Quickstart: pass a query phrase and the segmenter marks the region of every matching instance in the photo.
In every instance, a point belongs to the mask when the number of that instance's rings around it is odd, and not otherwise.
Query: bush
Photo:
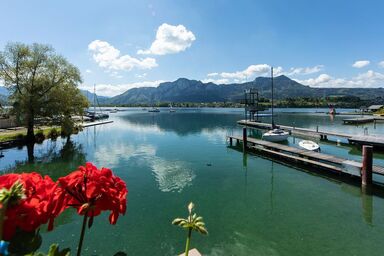
[[[35,138],[36,142],[40,144],[41,143],[44,141],[45,137],[43,130],[38,130],[35,135]]]
[[[52,130],[51,128],[48,134],[48,138],[52,138],[50,139],[55,140],[59,135],[59,133],[57,129],[56,128],[52,128]]]

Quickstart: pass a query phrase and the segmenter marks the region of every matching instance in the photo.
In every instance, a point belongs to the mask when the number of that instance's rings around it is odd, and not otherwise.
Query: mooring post
[[[318,128],[319,128],[317,124],[316,129],[317,134],[318,132]]]
[[[368,186],[372,184],[372,175],[373,155],[373,146],[363,145],[362,151],[363,157],[362,167],[361,178],[362,186]]]
[[[234,145],[233,144],[233,140],[232,137],[229,138],[230,142],[230,146]]]
[[[243,127],[243,149],[244,153],[246,151],[247,141],[247,128],[245,127]]]

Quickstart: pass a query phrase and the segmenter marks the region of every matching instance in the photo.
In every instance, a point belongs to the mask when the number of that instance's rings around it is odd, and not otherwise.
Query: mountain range
[[[180,78],[175,81],[162,83],[157,87],[151,87],[133,88],[119,95],[109,98],[102,102],[105,104],[117,105],[124,104],[135,104],[144,103],[151,104],[159,102],[235,102],[244,98],[244,89],[257,88],[260,97],[271,98],[271,78],[263,77],[259,77],[251,82],[227,84],[204,83],[200,81]],[[305,97],[311,97],[316,98],[330,96],[355,96],[365,100],[374,99],[380,97],[384,98],[384,88],[314,88],[299,83],[283,75],[273,78],[274,84],[274,96],[276,99]]]
[[[206,103],[215,102],[236,102],[244,98],[244,90],[251,88],[255,88],[259,91],[259,96],[265,98],[271,98],[271,78],[267,77],[257,77],[254,81],[242,83],[224,84],[206,83],[196,80],[192,80],[184,78],[180,78],[175,81],[162,83],[157,87],[148,87],[134,88],[114,97],[110,97],[100,96],[85,90],[81,90],[82,93],[92,104],[96,98],[99,104],[117,105],[130,104],[152,104],[162,102],[202,102]],[[299,83],[283,75],[274,78],[274,97],[278,99],[304,97],[320,98],[330,96],[353,96],[358,97],[363,100],[370,100],[378,98],[384,99],[384,88],[314,88]],[[0,86],[0,101],[6,100],[8,91],[5,88]]]

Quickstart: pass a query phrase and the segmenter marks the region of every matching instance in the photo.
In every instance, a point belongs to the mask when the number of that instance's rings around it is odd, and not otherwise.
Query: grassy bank
[[[18,140],[24,140],[26,136],[27,132],[26,128],[16,130],[12,131],[0,132],[0,142],[4,142]],[[40,127],[39,129],[35,129],[35,133],[36,139],[45,138],[54,138],[60,136],[61,132],[61,128],[59,127]]]

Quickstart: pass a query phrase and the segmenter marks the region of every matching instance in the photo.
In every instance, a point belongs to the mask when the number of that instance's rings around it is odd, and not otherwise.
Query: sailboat
[[[109,115],[107,113],[103,113],[100,107],[96,93],[96,86],[94,83],[94,87],[93,108],[94,111],[87,111],[87,112],[86,116],[92,119],[93,120],[104,119],[109,118]],[[97,113],[96,110],[96,102],[100,109],[100,113]]]
[[[274,104],[274,96],[273,77],[273,67],[271,67],[271,82],[272,92],[271,90],[272,97],[271,112],[272,116],[271,120],[271,130],[268,131],[262,135],[262,138],[265,140],[273,142],[279,142],[287,140],[289,133],[283,130],[276,127],[274,121],[274,116],[273,112]]]
[[[171,103],[169,105],[169,112],[176,112],[176,111],[173,107]]]

